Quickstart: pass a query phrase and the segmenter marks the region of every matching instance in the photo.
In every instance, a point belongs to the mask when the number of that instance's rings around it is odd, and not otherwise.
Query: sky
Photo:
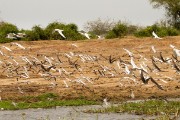
[[[35,25],[39,25],[42,27],[46,27],[50,23],[55,21],[62,22],[67,24],[70,23],[74,23],[78,25],[79,29],[83,29],[85,24],[89,21],[93,21],[99,18],[103,20],[107,20],[108,19],[116,21],[120,20],[128,22],[135,25],[139,25],[144,26],[151,25],[156,22],[164,18],[165,13],[164,9],[154,9],[148,0],[0,0],[0,20],[2,20],[14,24],[19,28],[27,29],[31,29]]]

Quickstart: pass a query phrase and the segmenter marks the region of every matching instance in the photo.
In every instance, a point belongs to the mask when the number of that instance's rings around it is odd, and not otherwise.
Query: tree
[[[111,19],[102,20],[99,18],[96,20],[92,21],[88,21],[85,25],[85,29],[91,33],[98,35],[104,35],[105,34],[113,28],[115,24],[115,22],[111,21],[109,20]]]
[[[18,32],[18,28],[14,25],[10,23],[5,22],[1,21],[3,22],[0,22],[0,38],[5,38],[8,33],[17,33]]]
[[[150,3],[153,4],[154,9],[155,8],[164,7],[166,11],[167,19],[168,17],[168,22],[175,27],[175,28],[180,29],[180,0],[150,0]]]
[[[117,37],[121,38],[125,36],[126,34],[127,36],[128,30],[128,26],[124,23],[119,22],[119,23],[116,24],[114,28],[113,26],[113,29],[109,31],[107,35],[106,36],[107,39],[117,38]]]

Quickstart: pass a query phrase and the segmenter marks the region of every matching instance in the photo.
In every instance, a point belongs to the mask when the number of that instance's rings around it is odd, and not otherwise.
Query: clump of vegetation
[[[169,24],[179,30],[180,30],[180,1],[178,0],[149,0],[151,4],[152,4],[154,8],[157,8],[164,7],[165,11],[166,11],[166,15],[168,23]]]
[[[140,29],[136,32],[135,33],[134,35],[137,37],[151,37],[152,35],[152,33],[153,31],[158,34],[158,36],[162,37],[169,36],[175,36],[179,35],[179,31],[176,29],[172,27],[161,26],[159,25],[153,24],[155,25],[144,27],[146,28],[142,28]]]
[[[126,36],[128,32],[128,28],[127,25],[122,23],[119,23],[114,26],[116,27],[112,27],[114,28],[108,32],[106,36],[107,39],[117,38],[121,38],[125,36],[125,34]]]
[[[26,39],[30,41],[39,40],[47,40],[48,36],[45,32],[44,29],[37,25],[33,27],[32,30],[26,30],[25,32],[27,36]]]
[[[104,35],[108,33],[115,25],[116,23],[113,21],[109,20],[111,19],[107,19],[103,20],[99,18],[97,19],[92,21],[88,21],[85,25],[85,29],[91,33],[91,34],[100,35]]]
[[[7,110],[16,110],[20,109],[37,108],[48,108],[58,106],[72,106],[89,105],[94,105],[98,103],[94,101],[90,101],[83,99],[66,100],[58,100],[59,96],[57,94],[51,93],[46,93],[48,94],[44,94],[37,96],[25,96],[20,99],[20,100],[24,102],[20,102],[4,101],[0,101],[0,109]]]
[[[160,115],[164,114],[168,115],[172,115],[176,113],[179,113],[180,111],[180,102],[178,101],[171,101],[167,102],[160,100],[148,100],[150,101],[139,102],[135,103],[137,102],[123,103],[118,106],[113,106],[102,109],[94,110],[87,111],[87,112],[102,113],[112,112],[115,113],[122,113],[124,112],[131,113],[139,115],[145,114],[148,115]]]
[[[0,43],[2,43],[11,42],[12,40],[6,38],[7,34],[10,33],[17,33],[18,32],[18,28],[14,25],[10,23],[4,22],[0,22]]]
[[[78,32],[78,26],[75,24],[71,23],[66,25],[66,24],[61,23],[57,22],[52,22],[54,23],[51,23],[46,27],[44,31],[45,31],[45,32],[48,37],[47,39],[52,40],[59,40],[57,39],[62,40],[66,39],[61,36],[56,32],[53,33],[53,30],[56,29],[61,29],[63,30],[63,34],[65,35],[67,40],[82,40],[86,39],[85,37]]]

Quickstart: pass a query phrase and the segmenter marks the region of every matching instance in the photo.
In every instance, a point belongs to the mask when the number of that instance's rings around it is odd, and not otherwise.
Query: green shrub
[[[106,36],[107,39],[115,38],[119,37],[120,38],[126,35],[127,35],[128,31],[128,29],[127,25],[120,23],[119,23],[116,25],[115,26],[111,31],[110,30]]]
[[[107,39],[117,38],[117,36],[113,31],[109,31],[105,37]]]
[[[67,40],[81,40],[85,39],[85,37],[81,35],[78,31],[78,28],[76,24],[71,23],[66,25],[66,24],[61,23],[57,22],[52,22],[54,23],[50,23],[45,29],[45,32],[48,37],[48,39],[55,40],[59,40],[57,39],[62,40],[63,40],[65,39],[61,36],[60,36],[58,32],[54,32],[53,34],[54,29],[60,29],[64,30],[63,33],[66,37]]]
[[[44,29],[37,25],[33,27],[32,30],[26,30],[25,32],[27,36],[26,37],[27,40],[33,40],[31,41],[36,40],[47,40],[48,37],[45,32]]]
[[[8,33],[17,33],[18,32],[18,28],[14,25],[10,23],[5,22],[1,22],[0,25],[0,37],[1,39],[5,39]],[[7,40],[7,39],[6,38],[6,40]]]
[[[8,39],[6,37],[9,32],[10,33],[17,33],[18,32],[18,28],[14,25],[10,23],[4,22],[0,22],[0,43],[5,43],[13,41],[14,40]]]
[[[161,37],[170,36],[175,36],[179,35],[179,31],[177,29],[170,27],[161,26],[155,25],[151,25],[153,26],[148,26],[145,28],[141,29],[134,33],[136,34],[133,34],[137,37],[151,37],[152,35],[153,30],[156,34],[159,34],[157,35]]]

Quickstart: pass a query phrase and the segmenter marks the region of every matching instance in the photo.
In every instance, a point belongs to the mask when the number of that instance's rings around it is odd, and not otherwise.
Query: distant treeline
[[[133,35],[137,37],[151,37],[152,35],[152,31],[155,31],[160,37],[169,36],[176,36],[180,34],[178,30],[173,27],[164,25],[165,24],[155,24],[151,26],[143,27],[136,26],[134,25],[130,25],[126,23],[120,22],[116,22],[116,23],[108,21],[103,21],[99,19],[98,19],[94,21],[87,22],[86,27],[86,29],[91,39],[96,39],[100,36],[105,38],[108,39],[117,38],[121,38],[128,35]],[[19,40],[29,41],[40,40],[66,40],[56,32],[52,33],[54,29],[59,29],[63,30],[63,34],[65,35],[67,40],[83,40],[87,39],[86,37],[79,33],[84,31],[79,31],[78,27],[77,25],[73,23],[67,24],[58,22],[54,22],[50,23],[44,28],[40,26],[36,25],[30,30],[18,29],[17,26],[7,22],[0,22],[0,43],[4,43],[14,41],[13,39],[9,39],[7,38],[7,34],[12,33],[16,33],[14,34],[21,33],[25,33],[26,36],[24,38],[16,39],[16,41]]]

